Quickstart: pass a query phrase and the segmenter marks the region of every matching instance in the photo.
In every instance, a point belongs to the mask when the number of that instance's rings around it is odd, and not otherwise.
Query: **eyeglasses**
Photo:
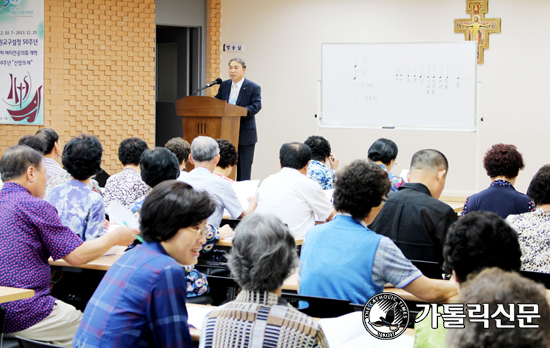
[[[207,227],[203,228],[197,227],[188,227],[188,229],[195,232],[197,238],[202,237],[207,237],[205,236],[209,233],[209,229]]]
[[[384,195],[381,200],[383,202],[381,203],[385,203],[388,201],[389,197],[386,195]]]

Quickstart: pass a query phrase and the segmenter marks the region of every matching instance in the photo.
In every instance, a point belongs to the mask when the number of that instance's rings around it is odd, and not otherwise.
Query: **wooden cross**
[[[501,19],[499,18],[483,18],[488,11],[488,0],[466,0],[467,8],[466,12],[470,14],[471,18],[469,19],[454,19],[454,32],[457,33],[464,32],[466,41],[478,41],[477,58],[478,64],[483,64],[484,60],[484,49],[489,47],[489,33],[500,33]]]

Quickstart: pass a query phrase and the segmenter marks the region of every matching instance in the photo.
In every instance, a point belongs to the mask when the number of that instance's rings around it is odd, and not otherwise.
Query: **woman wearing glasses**
[[[215,204],[207,193],[195,191],[192,187],[184,183],[171,180],[158,184],[147,196],[141,210],[141,235],[145,242],[126,253],[109,269],[86,307],[81,324],[73,341],[74,347],[193,347],[187,321],[186,300],[187,296],[185,274],[181,265],[192,265],[196,260],[203,245],[206,241],[205,232],[206,219],[215,211]]]
[[[334,207],[338,213],[334,219],[327,223],[315,226],[308,231],[302,248],[300,269],[301,279],[299,294],[311,296],[345,299],[357,304],[364,304],[374,295],[382,291],[385,284],[390,283],[409,292],[426,301],[434,301],[446,299],[456,294],[456,286],[452,283],[439,282],[426,277],[407,259],[391,239],[376,233],[367,227],[376,217],[382,208],[391,184],[386,172],[375,163],[367,160],[356,160],[336,175],[334,198]]]

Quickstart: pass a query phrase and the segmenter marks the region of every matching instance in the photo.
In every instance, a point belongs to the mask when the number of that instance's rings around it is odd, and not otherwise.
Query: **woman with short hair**
[[[550,232],[550,165],[548,164],[539,169],[531,181],[528,189],[527,194],[534,202],[536,206],[536,211],[515,215],[509,215],[506,221],[518,232],[520,245],[522,252],[522,270],[546,273],[550,273]]]
[[[225,139],[215,139],[218,144],[219,148],[220,159],[214,170],[213,174],[214,174],[229,182],[230,183],[234,183],[235,181],[229,178],[229,176],[236,165],[238,160],[238,154],[236,149],[234,145],[229,141]]]
[[[216,204],[207,193],[197,191],[187,184],[173,180],[159,183],[146,198],[141,211],[141,235],[145,242],[126,253],[110,267],[85,309],[81,324],[73,341],[74,347],[194,347],[187,322],[185,274],[182,265],[194,264],[205,241],[205,231],[206,219],[214,212]]]
[[[332,152],[329,142],[323,136],[311,136],[303,143],[311,149],[312,156],[307,169],[307,177],[319,183],[324,190],[332,189],[333,185],[334,177],[338,169],[339,160]]]
[[[105,215],[103,198],[97,192],[93,192],[88,186],[92,177],[100,171],[103,149],[98,137],[83,134],[70,140],[65,146],[63,151],[62,162],[66,170],[71,176],[70,180],[52,189],[46,199],[50,203],[56,207],[62,223],[73,231],[84,241],[95,239],[107,232],[103,229]]]
[[[528,196],[515,190],[514,186],[520,170],[523,170],[525,166],[522,155],[514,145],[502,144],[495,144],[486,153],[483,160],[483,164],[486,171],[492,182],[489,188],[468,197],[464,205],[461,215],[463,216],[472,211],[487,211],[495,213],[504,219],[511,214],[519,214],[536,210],[535,206]]]
[[[228,266],[242,290],[235,300],[215,309],[206,316],[203,322],[199,347],[206,348],[239,347],[244,348],[255,347],[276,348],[328,347],[328,343],[318,322],[289,305],[281,296],[281,289],[284,281],[298,264],[295,241],[287,226],[273,215],[263,215],[255,213],[245,217],[236,228]]]
[[[389,139],[384,138],[380,138],[374,142],[371,146],[368,151],[367,157],[372,161],[380,165],[381,168],[387,173],[389,178],[391,182],[391,191],[397,191],[399,187],[404,184],[404,180],[400,176],[395,175],[391,172],[396,162],[395,162],[398,152],[398,148],[395,142]]]

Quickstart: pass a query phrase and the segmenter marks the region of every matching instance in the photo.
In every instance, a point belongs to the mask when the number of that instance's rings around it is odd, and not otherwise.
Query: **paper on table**
[[[412,347],[414,342],[414,338],[409,336],[402,335],[396,339],[390,340],[379,340],[368,333],[364,327],[362,321],[362,312],[358,311],[346,315],[334,318],[329,318],[318,320],[321,326],[331,348],[350,348],[363,347],[367,348],[376,347],[393,347],[397,348],[404,347]]]
[[[202,327],[203,320],[212,310],[216,308],[211,306],[187,306],[188,318],[188,325],[200,330]]]
[[[137,229],[140,229],[139,223],[135,216],[131,211],[131,210],[127,208],[117,201],[113,201],[113,202],[109,204],[105,210],[109,216],[111,224],[124,225]]]
[[[247,180],[243,181],[236,181],[231,184],[243,209],[247,209],[250,205],[248,199],[250,197],[254,197],[257,189],[259,185],[260,180]],[[224,216],[228,216],[230,215],[228,211],[224,209]]]
[[[118,245],[110,248],[104,255],[104,256],[117,255],[123,254],[124,252],[127,248],[126,246],[118,246]]]

